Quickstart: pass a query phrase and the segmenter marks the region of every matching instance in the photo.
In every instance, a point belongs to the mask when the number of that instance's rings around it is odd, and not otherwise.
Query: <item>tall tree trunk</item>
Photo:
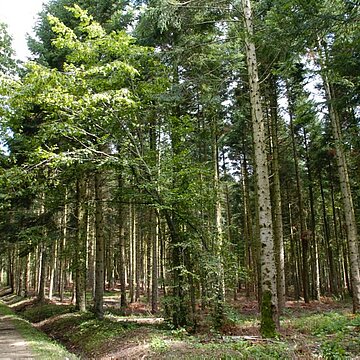
[[[320,191],[322,202],[323,221],[324,225],[324,237],[326,248],[326,252],[328,260],[329,276],[329,280],[330,292],[333,293],[334,291],[334,281],[335,277],[334,270],[334,263],[332,245],[330,239],[330,234],[328,221],[326,208],[326,204],[322,178],[321,174],[319,174],[319,179]]]
[[[118,225],[119,247],[119,266],[120,288],[120,305],[121,309],[125,309],[127,305],[126,292],[126,268],[125,245],[125,240],[124,217],[125,213],[124,211],[124,207],[120,200],[118,207]],[[118,186],[121,192],[122,188],[123,190],[124,183],[123,179],[121,175],[119,175],[118,180]]]
[[[313,182],[312,171],[310,164],[310,157],[308,145],[307,133],[305,128],[303,128],[304,137],[304,141],[306,156],[306,162],[308,179],[308,183],[309,197],[311,218],[310,225],[311,236],[312,246],[312,260],[313,286],[313,296],[316,300],[320,300],[320,288],[319,265],[319,258],[317,242],[316,233],[316,217],[315,215]]]
[[[300,282],[299,259],[298,258],[296,248],[296,241],[294,231],[293,217],[292,212],[292,205],[289,201],[289,215],[290,237],[290,248],[291,256],[293,263],[292,271],[293,271],[294,292],[294,296],[296,300],[299,300],[300,296],[301,289]]]
[[[294,113],[294,97],[289,86],[288,87],[289,115],[290,115],[290,128],[291,132],[292,146],[294,162],[294,167],[296,180],[297,194],[298,207],[300,226],[299,237],[301,249],[302,261],[302,266],[301,270],[302,277],[303,295],[305,303],[309,303],[309,291],[308,250],[308,233],[306,228],[306,224],[304,214],[304,206],[303,195],[300,176],[299,170],[298,159],[298,155],[296,145],[294,125],[293,121]]]
[[[87,228],[86,197],[86,182],[84,178],[82,178],[77,181],[76,192],[77,212],[76,216],[77,222],[76,241],[75,252],[75,270],[76,292],[76,309],[80,311],[86,311],[86,256],[87,234]]]
[[[27,254],[25,260],[24,285],[24,297],[28,297],[29,296],[30,288],[30,264],[31,256],[29,252],[28,256]]]
[[[39,285],[39,289],[37,299],[40,302],[44,302],[45,300],[46,278],[47,280],[47,253],[48,249],[47,249],[46,245],[42,244],[40,247],[41,251],[40,262],[41,263],[40,268]]]
[[[250,0],[242,0],[245,30],[246,55],[250,87],[250,98],[252,110],[253,138],[254,143],[257,185],[258,207],[260,235],[261,249],[261,273],[262,277],[261,282],[262,293],[261,304],[261,332],[263,337],[272,337],[276,336],[276,330],[279,325],[277,292],[276,285],[276,265],[274,253],[274,243],[272,219],[269,178],[266,147],[265,133],[258,74],[256,53],[255,46],[253,39],[253,26]]]
[[[104,314],[103,305],[104,286],[105,258],[105,239],[104,234],[103,203],[103,178],[101,170],[97,170],[95,174],[95,234],[96,238],[95,273],[95,284],[94,303],[94,307],[95,313],[98,319],[103,319]]]
[[[153,239],[152,246],[152,282],[151,289],[152,287],[151,299],[151,303],[152,313],[156,313],[158,310],[158,249],[159,245],[160,225],[160,220],[159,215],[156,210],[152,212],[152,213],[156,223],[155,230],[152,234],[152,241]]]
[[[255,291],[254,287],[256,282],[255,277],[256,271],[253,271],[252,268],[254,258],[257,265],[257,257],[253,255],[256,251],[251,241],[254,238],[253,233],[253,222],[251,212],[250,200],[249,185],[249,178],[248,173],[247,160],[244,151],[243,159],[241,162],[241,170],[242,186],[244,202],[243,208],[244,214],[243,224],[244,230],[245,264],[246,271],[248,271],[251,276],[247,276],[245,285],[246,287],[246,296],[249,297],[251,292]]]
[[[68,224],[67,225],[68,219],[68,208],[67,199],[68,201],[67,190],[65,193],[65,202],[62,221],[62,236],[60,242],[60,251],[59,274],[59,292],[60,302],[64,302],[64,291],[66,279],[65,268],[66,270],[65,248],[66,246],[68,234],[67,228]]]
[[[280,175],[278,135],[278,120],[277,107],[278,109],[277,99],[276,80],[273,75],[270,79],[270,86],[271,92],[269,96],[270,100],[271,128],[272,150],[272,174],[273,178],[272,189],[272,199],[274,230],[274,238],[277,273],[277,290],[279,314],[281,314],[285,304],[285,267],[283,230],[282,209]]]
[[[323,80],[326,96],[328,101],[329,113],[331,121],[336,153],[336,157],[340,182],[340,186],[345,217],[345,223],[347,231],[347,235],[349,251],[350,269],[352,287],[353,301],[353,312],[356,313],[360,311],[360,268],[359,255],[358,234],[353,203],[347,164],[343,145],[339,114],[333,103],[335,99],[333,91],[330,83],[327,74],[323,72]]]
[[[133,303],[135,300],[135,278],[136,258],[136,254],[135,250],[136,246],[136,224],[134,204],[130,202],[129,211],[130,226],[129,241],[129,275],[128,277],[129,281],[130,303]]]
[[[134,218],[135,226],[134,231],[135,229],[134,246],[134,250],[135,268],[134,266],[135,274],[135,302],[138,302],[140,298],[140,291],[141,271],[142,256],[141,246],[143,242],[142,230],[140,226],[140,221],[138,220],[140,216],[140,212],[135,210],[137,210],[134,206]]]
[[[53,292],[55,279],[56,266],[57,262],[57,241],[56,239],[54,243],[52,246],[51,262],[50,269],[49,288],[48,296],[49,300],[52,300],[53,296]]]
[[[216,197],[215,204],[215,223],[216,235],[214,247],[214,253],[216,260],[217,268],[215,269],[215,287],[214,314],[215,326],[219,328],[223,325],[224,320],[225,286],[223,261],[222,256],[224,236],[222,222],[222,211],[221,196],[222,191],[220,183],[219,166],[219,156],[217,134],[217,127],[216,120],[213,120],[213,135],[212,133],[213,141],[212,140],[213,154],[214,188]]]
[[[14,272],[14,258],[13,254],[14,250],[13,249],[13,245],[11,246],[9,246],[8,255],[8,261],[7,280],[7,285],[11,288],[11,292],[13,293],[15,292],[15,288],[14,277],[15,279]]]
[[[92,290],[91,291],[94,298],[95,278],[95,244],[96,240],[95,239],[94,220],[94,216],[88,212],[87,217],[88,217],[87,222],[87,231],[88,237],[87,235],[88,241],[87,246],[88,268],[87,275],[88,273],[87,280],[87,287]],[[89,196],[89,200],[91,198],[90,194]]]
[[[348,250],[347,243],[345,240],[342,244],[343,257],[344,261],[344,274],[346,287],[350,295],[351,296],[352,296],[351,283],[349,275],[348,256],[349,251]],[[338,212],[340,235],[341,239],[344,239],[345,237],[343,233],[342,216],[341,209],[339,209]]]

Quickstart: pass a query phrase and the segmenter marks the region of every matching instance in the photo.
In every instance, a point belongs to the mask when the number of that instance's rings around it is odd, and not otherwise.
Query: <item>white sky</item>
[[[27,48],[26,37],[26,33],[31,33],[36,21],[36,15],[42,8],[42,2],[46,3],[48,0],[0,0],[0,21],[5,22],[8,26],[8,33],[12,36],[13,40],[12,44],[13,48],[16,52],[16,57],[22,60],[26,60],[29,55]]]

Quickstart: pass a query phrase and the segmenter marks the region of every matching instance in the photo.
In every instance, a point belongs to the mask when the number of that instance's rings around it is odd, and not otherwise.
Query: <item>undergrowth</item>
[[[320,345],[321,356],[325,359],[330,359],[334,360],[343,359],[348,359],[352,358],[360,353],[360,315],[349,314],[334,312],[327,312],[329,313],[313,314],[309,316],[304,315],[298,318],[292,319],[289,323],[290,326],[304,334],[312,335]]]

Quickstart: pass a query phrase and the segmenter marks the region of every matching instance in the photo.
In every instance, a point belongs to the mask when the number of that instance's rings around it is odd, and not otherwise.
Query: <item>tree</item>
[[[4,75],[8,74],[13,73],[16,68],[16,62],[14,59],[14,50],[12,49],[11,38],[7,30],[7,24],[0,22],[0,75]]]
[[[274,245],[270,193],[269,175],[266,150],[265,129],[261,101],[256,54],[255,46],[253,38],[254,33],[253,29],[251,5],[250,0],[242,0],[245,31],[246,53],[250,87],[250,98],[252,109],[252,118],[254,149],[255,156],[257,187],[258,207],[261,250],[261,330],[263,337],[274,337],[276,333],[276,329],[279,323],[277,307],[276,266],[274,254]]]

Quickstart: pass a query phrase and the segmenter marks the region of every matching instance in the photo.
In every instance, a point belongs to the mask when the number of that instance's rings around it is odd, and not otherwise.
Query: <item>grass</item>
[[[165,340],[161,337],[154,335],[156,336],[153,336],[150,342],[150,346],[151,350],[157,353],[162,353],[166,352],[169,348],[169,346]]]
[[[7,306],[0,302],[0,314],[5,315],[11,319],[19,333],[24,337],[28,344],[31,350],[36,354],[38,359],[43,360],[75,359],[79,359],[75,355],[71,354],[61,345],[55,342],[48,337],[42,332],[33,327],[27,320],[23,319],[18,316],[10,309]]]
[[[253,342],[239,339],[230,342],[226,341],[222,342],[216,341],[204,344],[198,343],[193,344],[194,348],[203,353],[202,358],[211,359],[258,359],[262,360],[283,359],[294,359],[294,352],[287,343],[279,341],[272,343]]]
[[[64,305],[58,306],[60,305],[50,304],[45,303],[43,304],[37,304],[36,306],[25,308],[21,312],[21,316],[30,322],[35,323],[40,322],[51,317],[73,312],[75,311],[75,307],[72,305]]]

